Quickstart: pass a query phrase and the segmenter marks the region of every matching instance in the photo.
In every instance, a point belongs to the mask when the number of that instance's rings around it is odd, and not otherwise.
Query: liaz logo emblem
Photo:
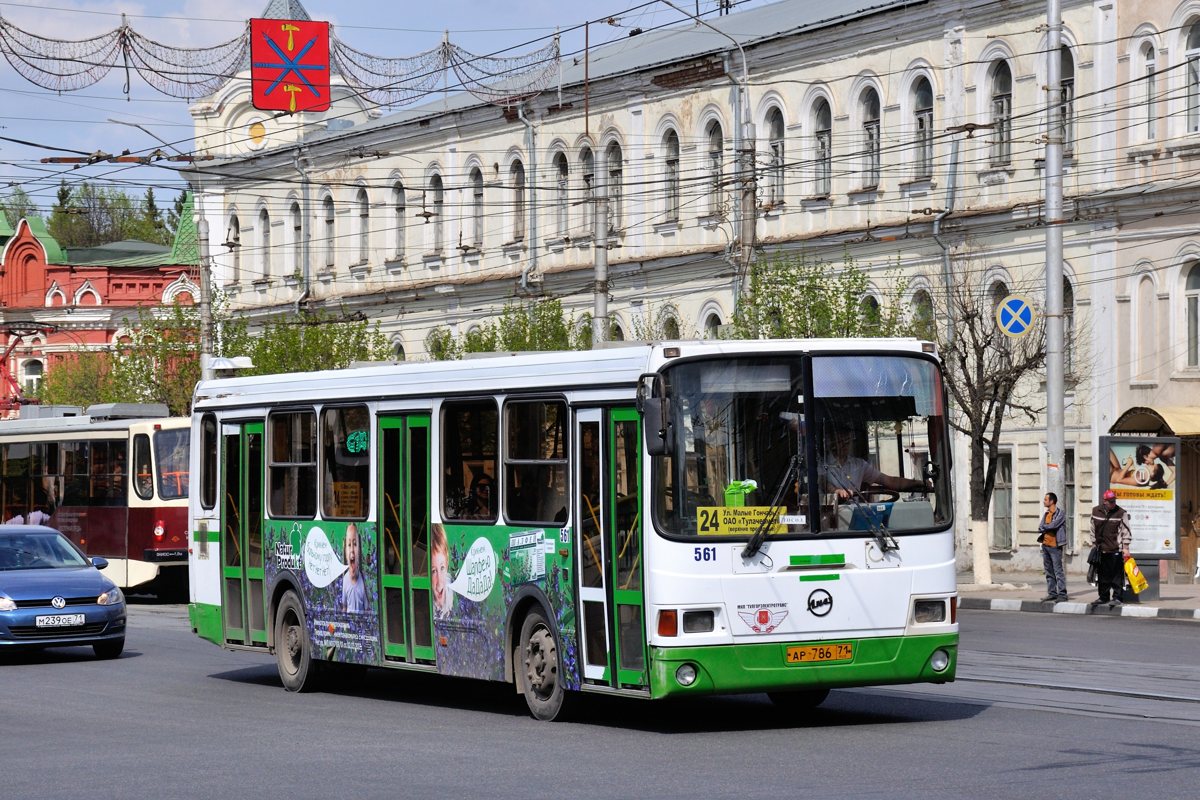
[[[784,607],[771,607],[767,606],[755,607],[741,606],[738,611],[739,616],[754,633],[769,633],[775,630],[788,614],[788,609]]]
[[[809,612],[818,617],[823,617],[827,615],[832,611],[833,599],[830,593],[823,589],[816,589],[808,596],[807,607]]]

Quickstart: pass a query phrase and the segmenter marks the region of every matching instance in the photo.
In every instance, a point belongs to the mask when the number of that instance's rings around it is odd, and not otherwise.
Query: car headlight
[[[124,602],[124,598],[121,591],[118,587],[114,586],[107,591],[99,595],[96,602],[100,605],[116,605]]]
[[[0,594],[0,611],[15,611],[17,608],[15,601],[5,595]]]

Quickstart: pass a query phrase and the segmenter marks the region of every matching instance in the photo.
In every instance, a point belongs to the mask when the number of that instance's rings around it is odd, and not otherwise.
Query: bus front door
[[[223,495],[221,509],[222,599],[225,641],[238,644],[267,644],[264,595],[263,542],[263,422],[251,422],[243,424],[224,424],[222,432]]]
[[[432,621],[430,554],[429,474],[430,420],[428,415],[381,416],[378,423],[380,488],[377,494],[383,558],[381,573],[384,620],[384,656],[386,660],[433,663],[435,656]]]
[[[576,416],[576,440],[579,456],[576,460],[577,515],[580,588],[579,592],[584,681],[588,683],[625,688],[645,688],[648,684],[642,577],[643,573],[639,419],[634,409],[614,409],[605,414],[599,410],[580,410]]]

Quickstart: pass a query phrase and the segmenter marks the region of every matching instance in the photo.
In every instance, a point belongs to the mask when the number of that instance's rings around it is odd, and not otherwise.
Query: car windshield
[[[62,535],[53,531],[22,531],[17,533],[0,530],[0,571],[31,569],[75,568],[89,566],[90,562]]]
[[[913,355],[815,355],[807,361],[799,354],[683,362],[662,371],[670,406],[671,455],[654,457],[653,486],[656,523],[664,533],[681,536],[749,536],[763,528],[769,534],[817,534],[836,531],[927,530],[943,528],[951,522],[951,501],[941,375],[936,362]]]

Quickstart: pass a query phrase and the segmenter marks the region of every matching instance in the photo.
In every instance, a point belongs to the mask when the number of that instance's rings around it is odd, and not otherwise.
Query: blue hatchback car
[[[126,605],[121,589],[99,572],[108,564],[104,558],[88,558],[69,539],[53,528],[34,525],[0,525],[0,650],[90,645],[98,658],[116,658],[123,652],[126,629]]]

